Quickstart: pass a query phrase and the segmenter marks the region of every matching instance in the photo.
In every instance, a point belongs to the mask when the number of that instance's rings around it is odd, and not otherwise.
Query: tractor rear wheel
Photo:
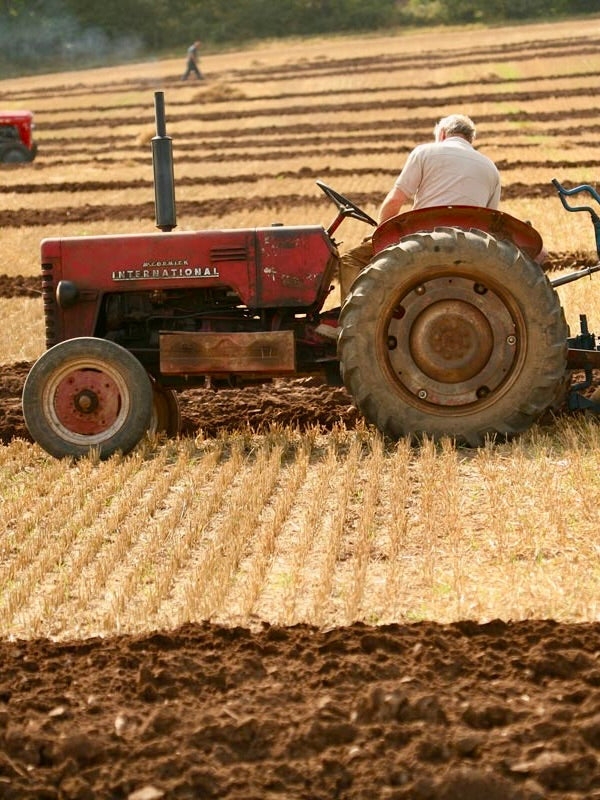
[[[152,405],[152,389],[149,376],[138,360],[127,350],[112,342],[92,337],[83,337],[64,341],[47,350],[34,364],[25,382],[23,393],[23,409],[26,424],[34,440],[49,453],[57,457],[70,456],[81,457],[89,453],[90,449],[97,448],[101,458],[106,458],[117,451],[128,452],[142,439],[150,424]]]
[[[451,436],[461,443],[477,447],[492,435],[508,436],[527,429],[555,400],[566,384],[567,327],[558,297],[540,267],[510,243],[478,230],[438,228],[433,231],[410,235],[378,254],[356,280],[341,312],[338,348],[343,379],[363,416],[391,437]]]

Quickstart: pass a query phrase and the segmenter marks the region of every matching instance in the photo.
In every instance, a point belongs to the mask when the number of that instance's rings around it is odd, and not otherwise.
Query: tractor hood
[[[239,297],[239,302],[250,309],[273,308],[294,308],[301,312],[319,307],[327,295],[337,264],[337,250],[324,229],[319,226],[274,226],[262,228],[192,232],[75,237],[42,240],[41,255],[46,297],[58,296],[57,314],[63,315],[62,338],[80,334],[82,314],[96,314],[103,295],[120,292],[160,291],[224,287]]]

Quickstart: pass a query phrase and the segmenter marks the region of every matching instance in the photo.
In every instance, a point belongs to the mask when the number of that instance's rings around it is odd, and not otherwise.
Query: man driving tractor
[[[409,154],[405,166],[381,205],[378,218],[379,224],[398,214],[403,206],[412,198],[412,210],[431,206],[462,205],[498,208],[501,190],[500,175],[494,163],[486,156],[477,151],[472,144],[476,135],[475,125],[469,117],[461,114],[454,114],[442,118],[434,128],[434,142],[419,145]],[[373,258],[373,248],[370,236],[359,245],[342,256],[340,266],[340,286],[342,302],[347,295],[353,282],[359,273]]]

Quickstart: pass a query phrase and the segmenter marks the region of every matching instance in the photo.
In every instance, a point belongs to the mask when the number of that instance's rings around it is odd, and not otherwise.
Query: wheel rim
[[[494,401],[512,382],[520,370],[526,346],[526,333],[523,318],[511,295],[491,283],[460,275],[438,275],[413,284],[396,298],[379,337],[379,349],[393,384],[411,404],[444,413],[456,413],[458,407],[484,406]]]
[[[56,434],[69,443],[90,446],[103,443],[114,435],[124,424],[130,411],[131,399],[128,387],[122,375],[118,369],[102,360],[90,357],[69,361],[53,374],[46,384],[42,397],[43,411],[50,426]]]

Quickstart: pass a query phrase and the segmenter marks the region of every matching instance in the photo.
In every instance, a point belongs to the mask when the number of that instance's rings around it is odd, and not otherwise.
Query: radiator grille
[[[56,328],[56,303],[54,293],[54,286],[52,270],[54,266],[50,263],[43,263],[41,267],[42,273],[42,293],[45,322],[46,346],[48,349],[57,343]]]
[[[247,261],[248,255],[246,247],[224,247],[220,248],[215,248],[211,249],[210,254],[211,263],[220,262],[242,262]]]

